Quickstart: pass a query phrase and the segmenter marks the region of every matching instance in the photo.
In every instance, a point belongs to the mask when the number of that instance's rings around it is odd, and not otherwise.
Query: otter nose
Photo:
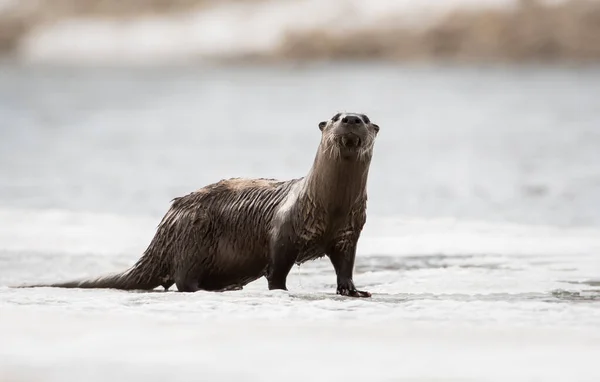
[[[362,122],[360,118],[357,116],[344,116],[346,117],[342,118],[342,122],[349,125],[358,124]]]

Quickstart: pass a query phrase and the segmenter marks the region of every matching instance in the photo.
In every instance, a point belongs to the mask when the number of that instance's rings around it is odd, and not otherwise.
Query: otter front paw
[[[355,289],[351,289],[340,287],[339,286],[336,293],[344,296],[355,297],[371,297],[371,293],[366,291],[360,291]]]

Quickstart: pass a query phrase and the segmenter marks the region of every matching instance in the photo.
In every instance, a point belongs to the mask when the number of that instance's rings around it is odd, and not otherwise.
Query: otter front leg
[[[298,252],[290,237],[279,237],[272,240],[270,247],[268,271],[266,277],[268,281],[268,286],[269,290],[280,289],[287,290],[286,285],[286,280],[289,273],[297,258]]]
[[[334,249],[328,255],[337,275],[337,289],[336,293],[341,295],[353,297],[371,297],[371,293],[357,290],[353,282],[353,271],[356,252],[356,245],[352,245],[351,248],[345,251],[338,249]]]

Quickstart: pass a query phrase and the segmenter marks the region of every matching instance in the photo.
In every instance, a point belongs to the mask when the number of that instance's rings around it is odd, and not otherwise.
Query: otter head
[[[328,121],[319,122],[319,128],[322,132],[322,142],[326,151],[333,157],[347,159],[358,159],[369,158],[372,151],[375,139],[379,131],[379,126],[371,122],[369,118],[364,114],[350,113],[337,113]]]

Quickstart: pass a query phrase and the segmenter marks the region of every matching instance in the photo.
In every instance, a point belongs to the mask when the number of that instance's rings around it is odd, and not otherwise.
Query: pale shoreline
[[[600,58],[600,29],[596,26],[600,17],[600,2],[571,0],[541,1],[495,0],[484,3],[468,0],[457,0],[443,3],[425,0],[418,5],[405,1],[380,0],[369,2],[333,0],[325,4],[316,0],[295,1],[266,0],[230,1],[216,4],[209,0],[178,0],[168,9],[154,8],[151,1],[135,15],[128,5],[112,9],[107,6],[94,8],[86,2],[78,9],[65,6],[69,1],[52,11],[11,11],[11,3],[5,1],[0,14],[0,56],[26,63],[92,65],[162,65],[210,62],[261,62],[358,60],[435,62],[440,61],[475,62],[597,62]]]

